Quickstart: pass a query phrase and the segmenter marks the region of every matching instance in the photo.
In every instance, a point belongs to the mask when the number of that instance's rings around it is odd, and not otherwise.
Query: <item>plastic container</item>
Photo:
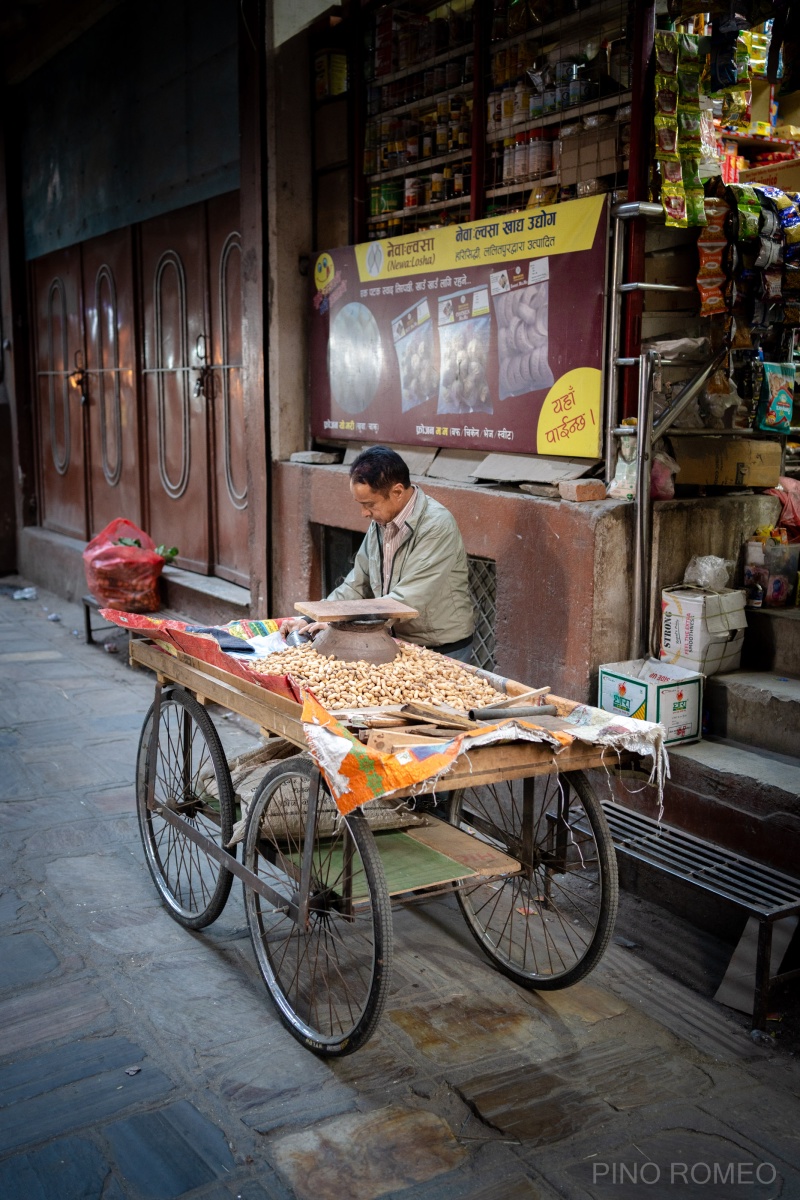
[[[528,143],[526,134],[520,133],[516,135],[514,157],[514,180],[523,180],[527,178],[528,174]]]
[[[503,162],[503,184],[509,184],[514,181],[515,161],[515,142],[513,138],[505,138],[503,143],[504,147]]]

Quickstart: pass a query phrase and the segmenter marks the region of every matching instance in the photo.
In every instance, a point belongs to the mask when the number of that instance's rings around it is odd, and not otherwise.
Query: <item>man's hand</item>
[[[301,630],[307,633],[307,621],[302,617],[298,617],[285,620],[279,629],[284,638],[296,630]]]
[[[307,635],[313,639],[323,630],[328,627],[327,623],[319,622],[308,623],[303,617],[286,620],[282,625],[280,631],[285,638],[291,633],[297,630]]]

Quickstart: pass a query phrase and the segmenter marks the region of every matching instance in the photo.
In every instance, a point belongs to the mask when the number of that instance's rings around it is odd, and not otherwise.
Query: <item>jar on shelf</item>
[[[412,165],[418,162],[420,154],[420,142],[419,127],[417,123],[413,121],[408,121],[406,131],[406,161],[408,165]]]
[[[548,173],[551,168],[551,142],[544,137],[543,131],[535,130],[531,132],[528,148],[528,170],[530,178],[538,178]]]
[[[434,147],[436,139],[436,130],[429,124],[425,124],[421,138],[421,158],[425,159],[433,157]]]
[[[405,177],[404,186],[404,209],[416,209],[419,205],[420,185],[420,181],[418,176]]]
[[[447,63],[445,68],[446,74],[445,86],[448,88],[454,88],[460,86],[463,81],[463,60],[455,59]]]
[[[448,121],[442,120],[437,123],[435,137],[435,156],[438,157],[448,153],[449,125]]]
[[[443,90],[447,87],[446,80],[446,68],[444,64],[439,64],[434,69],[434,92],[438,92]]]
[[[442,189],[442,199],[447,200],[451,199],[453,195],[453,168],[450,166],[444,166],[442,173],[443,178]]]
[[[558,102],[559,98],[558,93],[555,88],[547,88],[543,94],[543,114],[550,114],[558,111]]]
[[[514,180],[522,180],[528,177],[528,142],[526,133],[518,133],[515,139],[514,162]]]
[[[402,206],[402,185],[400,180],[396,179],[384,180],[380,185],[380,213],[385,214],[399,210]]]
[[[440,203],[444,198],[444,176],[443,172],[433,172],[431,176],[431,195],[430,204]]]
[[[537,120],[543,115],[544,95],[535,88],[531,89],[529,96],[529,120]]]
[[[509,130],[513,127],[514,119],[514,103],[515,99],[514,90],[507,82],[501,93],[501,127],[504,131]]]
[[[525,79],[521,78],[517,82],[514,89],[514,101],[513,120],[514,124],[519,124],[527,121],[529,115],[530,95],[531,89]]]
[[[503,184],[509,184],[514,181],[515,161],[515,142],[514,138],[506,137],[503,142]]]

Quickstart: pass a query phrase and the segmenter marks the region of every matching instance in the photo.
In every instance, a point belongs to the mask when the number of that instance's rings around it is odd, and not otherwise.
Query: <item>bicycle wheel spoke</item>
[[[137,764],[137,809],[147,863],[160,894],[174,920],[193,928],[202,928],[219,916],[229,893],[233,876],[201,845],[196,843],[166,817],[170,812],[223,849],[231,839],[233,824],[233,793],[225,757],[212,722],[200,705],[180,688],[162,696],[155,749],[152,736],[155,707],[150,710],[141,734]],[[147,805],[148,785],[152,779],[152,808]]]
[[[473,934],[499,968],[518,981],[533,987],[560,987],[576,981],[589,971],[608,944],[615,915],[617,899],[616,862],[601,807],[582,775],[545,776],[469,790],[452,797],[450,819],[472,829],[481,839],[519,859],[520,873],[490,882],[484,881],[457,890],[458,902]]]
[[[317,820],[313,831],[308,823],[310,786],[319,780],[309,760],[300,758],[276,765],[263,780],[250,809],[244,861],[265,876],[278,893],[300,905],[306,839],[313,838],[306,924],[276,913],[245,885],[245,903],[259,968],[285,1024],[297,1038],[321,1054],[350,1053],[371,1034],[385,1000],[388,978],[389,906],[380,862],[370,833],[360,814],[341,819],[327,793],[321,790],[317,802]]]

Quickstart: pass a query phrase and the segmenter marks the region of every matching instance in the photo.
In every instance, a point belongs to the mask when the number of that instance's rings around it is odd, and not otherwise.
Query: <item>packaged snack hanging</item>
[[[794,363],[772,363],[764,362],[763,367],[763,375],[760,398],[756,416],[756,428],[770,432],[788,433],[791,427],[795,373]]]

